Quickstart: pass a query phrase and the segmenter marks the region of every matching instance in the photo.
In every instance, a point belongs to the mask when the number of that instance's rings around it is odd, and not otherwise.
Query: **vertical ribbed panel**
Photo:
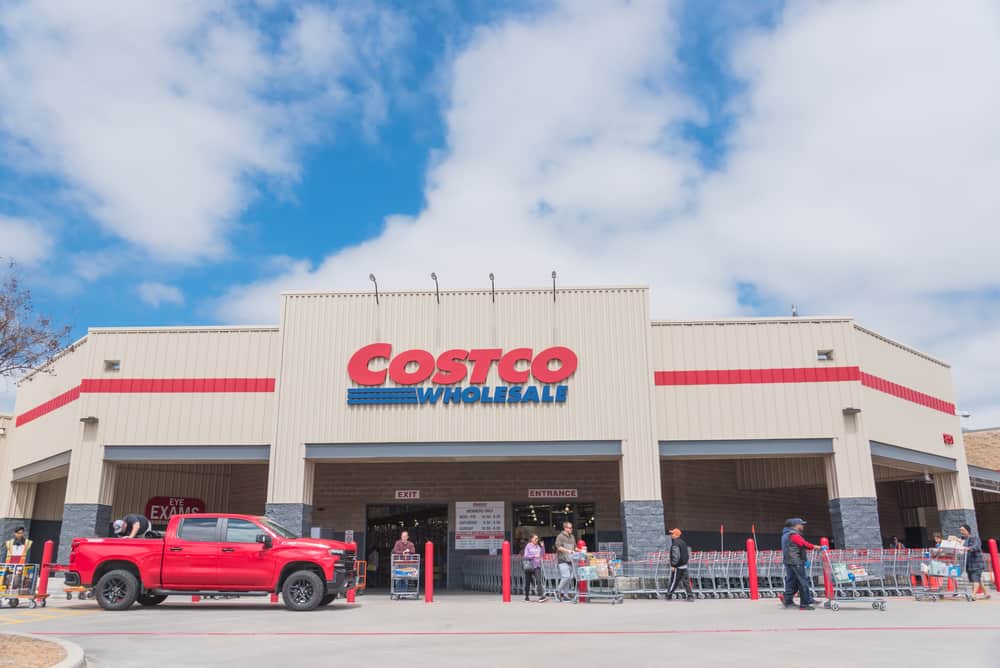
[[[129,512],[143,512],[148,499],[158,496],[199,498],[206,502],[206,512],[227,512],[230,495],[230,476],[231,466],[226,464],[120,464],[117,468],[113,505],[113,515],[118,518]]]
[[[4,517],[15,518],[25,518],[30,517],[36,502],[37,494],[37,485],[33,483],[23,483],[15,482],[10,484],[10,488]]]
[[[626,468],[624,498],[658,498],[659,483],[648,408],[652,377],[648,362],[648,330],[647,295],[645,289],[560,290],[555,304],[550,291],[498,291],[494,304],[488,292],[445,292],[438,306],[433,293],[394,293],[381,295],[378,306],[371,294],[326,294],[286,295],[283,303],[282,352],[276,446],[272,451],[271,502],[302,502],[304,483],[303,444],[345,442],[444,442],[568,440],[622,440]],[[373,342],[391,342],[395,353],[418,347],[437,354],[448,349],[532,347],[536,352],[553,345],[569,346],[579,355],[579,368],[567,382],[569,393],[565,404],[511,405],[440,405],[346,406],[346,389],[352,386],[345,367],[356,349]],[[501,384],[494,365],[488,383]]]
[[[30,516],[33,520],[40,520],[61,521],[63,517],[63,511],[65,503],[65,495],[67,483],[66,477],[38,484],[34,502],[34,509]]]
[[[803,457],[801,458],[759,459],[744,459],[736,462],[737,488],[743,490],[765,490],[783,488],[826,486],[824,458],[816,457]]]

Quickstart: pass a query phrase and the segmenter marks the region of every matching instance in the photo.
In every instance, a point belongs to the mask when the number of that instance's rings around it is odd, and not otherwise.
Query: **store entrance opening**
[[[392,548],[404,530],[409,533],[409,539],[421,556],[421,581],[423,581],[424,567],[423,561],[425,544],[428,540],[434,544],[434,583],[436,588],[445,587],[448,539],[448,505],[392,504],[388,505],[367,505],[365,557],[368,561],[367,568],[367,589],[388,589]]]
[[[533,533],[537,533],[544,544],[546,552],[554,551],[555,536],[562,530],[563,522],[568,521],[573,524],[575,536],[586,541],[588,551],[597,551],[597,545],[595,519],[595,503],[570,503],[550,502],[512,503],[513,519],[513,548],[517,554],[521,552]]]

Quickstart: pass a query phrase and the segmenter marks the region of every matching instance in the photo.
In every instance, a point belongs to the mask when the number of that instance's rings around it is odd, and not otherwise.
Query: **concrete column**
[[[977,521],[967,469],[963,466],[963,471],[948,473],[934,473],[934,486],[942,533],[946,537],[950,535],[959,535],[959,527],[963,524],[968,524],[978,533]]]
[[[73,456],[67,482],[67,491],[60,532],[57,563],[67,563],[73,537],[108,537],[112,520],[112,507],[117,469],[115,465],[102,460],[92,461]]]
[[[303,536],[308,536],[312,523],[312,511],[313,483],[315,472],[315,463],[300,458],[297,464],[287,461],[280,461],[276,449],[272,447],[271,466],[269,473],[269,491],[265,514],[286,528]]]
[[[882,546],[874,472],[869,444],[864,427],[862,414],[837,416],[842,422],[842,431],[840,436],[834,439],[834,455],[827,458],[825,467],[827,480],[828,504],[833,534],[831,538],[836,548],[877,548]]]

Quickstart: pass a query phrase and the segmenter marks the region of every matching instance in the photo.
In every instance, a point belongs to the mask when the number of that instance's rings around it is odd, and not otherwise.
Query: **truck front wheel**
[[[115,611],[128,609],[135,603],[139,595],[140,588],[138,580],[134,574],[127,570],[112,570],[102,576],[94,589],[97,602],[103,609]]]
[[[303,570],[292,573],[285,581],[282,587],[282,593],[284,604],[288,609],[298,611],[309,611],[318,607],[325,595],[325,587],[322,579],[312,571]]]

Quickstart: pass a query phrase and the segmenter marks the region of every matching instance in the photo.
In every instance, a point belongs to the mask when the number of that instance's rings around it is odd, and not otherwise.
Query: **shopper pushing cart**
[[[819,546],[809,543],[801,535],[806,523],[802,518],[790,518],[786,522],[781,541],[782,552],[785,569],[785,588],[783,602],[786,609],[791,608],[794,603],[793,599],[795,592],[799,594],[799,610],[814,610],[815,599],[812,593],[806,567],[809,552],[815,550],[827,550],[826,546]]]

